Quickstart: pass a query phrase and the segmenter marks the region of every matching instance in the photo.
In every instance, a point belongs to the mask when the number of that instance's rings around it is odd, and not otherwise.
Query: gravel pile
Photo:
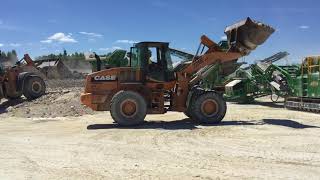
[[[75,117],[82,116],[88,114],[94,114],[95,112],[81,104],[80,100],[80,96],[83,91],[84,81],[82,80],[50,80],[50,82],[46,82],[47,86],[47,94],[37,99],[32,101],[28,101],[23,97],[20,99],[8,101],[3,102],[0,106],[0,114],[5,113],[10,116],[31,118],[32,117],[52,118],[57,117],[66,117],[70,116]]]
[[[56,79],[54,80],[49,80],[45,81],[47,87],[47,91],[49,92],[62,91],[74,88],[83,88],[85,85],[85,80],[83,79],[67,79],[59,80],[61,79]]]

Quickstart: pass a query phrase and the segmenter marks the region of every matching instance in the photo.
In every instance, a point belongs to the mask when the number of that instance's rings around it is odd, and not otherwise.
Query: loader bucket
[[[239,52],[244,55],[248,55],[251,51],[256,49],[259,45],[263,44],[275,30],[271,26],[255,21],[252,20],[248,17],[247,19],[239,22],[226,28],[225,33],[227,36],[228,41],[230,48],[231,46],[230,51],[234,51]]]

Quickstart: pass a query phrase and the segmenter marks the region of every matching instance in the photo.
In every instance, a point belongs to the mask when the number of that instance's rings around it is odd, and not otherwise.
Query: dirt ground
[[[73,90],[48,93],[42,100],[31,102],[20,101],[12,104],[3,101],[0,111],[0,178],[5,179],[320,179],[320,115],[310,113],[285,110],[279,104],[272,107],[270,103],[259,103],[255,105],[241,105],[229,103],[227,115],[222,123],[216,126],[208,125],[200,125],[188,119],[181,113],[170,113],[163,115],[148,115],[146,124],[133,128],[122,128],[114,124],[109,113],[101,113],[93,112],[79,105],[79,96],[80,90]]]

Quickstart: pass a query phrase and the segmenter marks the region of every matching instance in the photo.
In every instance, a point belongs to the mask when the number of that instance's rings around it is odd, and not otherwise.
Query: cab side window
[[[140,68],[141,66],[140,51],[138,48],[132,48],[131,51],[131,57],[130,66],[136,68]]]
[[[160,60],[158,57],[157,48],[148,48],[147,54],[148,64],[155,64],[159,62]]]

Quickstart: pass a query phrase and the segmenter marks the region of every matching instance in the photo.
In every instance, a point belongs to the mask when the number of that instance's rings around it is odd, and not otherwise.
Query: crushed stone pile
[[[33,118],[44,118],[67,117],[75,117],[97,113],[88,108],[81,104],[80,100],[80,96],[83,91],[83,80],[65,80],[67,81],[59,80],[54,80],[56,81],[46,82],[48,87],[46,95],[32,101],[28,101],[23,97],[20,99],[2,102],[0,106],[1,111],[0,112],[5,113],[10,116],[18,117]]]
[[[80,89],[84,87],[85,85],[85,80],[83,79],[51,79],[53,80],[49,80],[45,81],[47,88],[47,92],[56,92],[68,90],[72,90],[72,88]]]

